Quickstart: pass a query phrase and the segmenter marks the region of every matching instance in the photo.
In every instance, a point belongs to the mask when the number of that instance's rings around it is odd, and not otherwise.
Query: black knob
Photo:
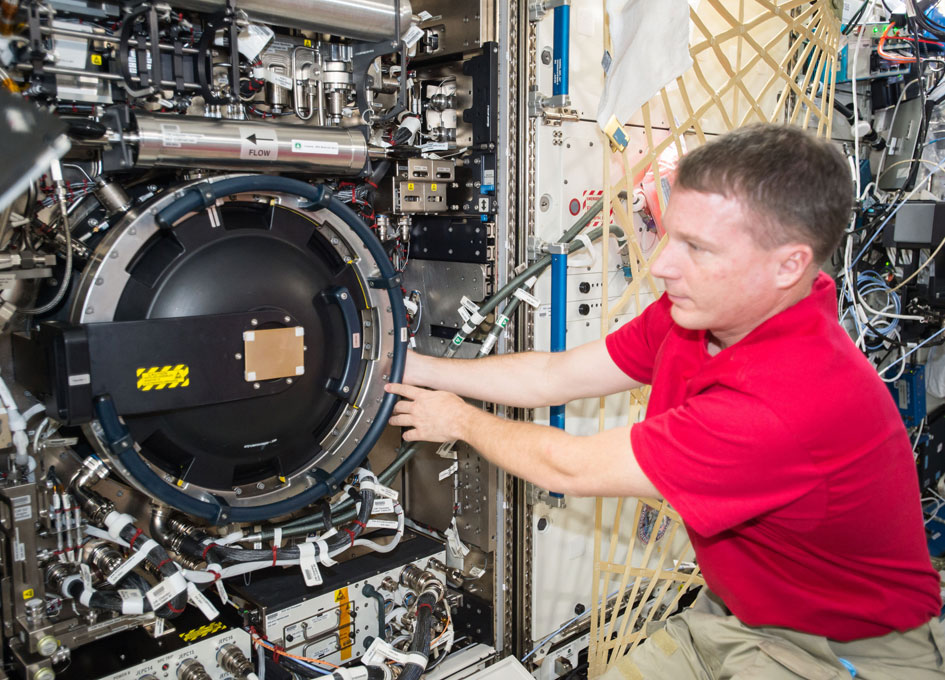
[[[590,310],[590,306],[585,303],[581,303],[578,308],[578,311],[580,315],[588,315]]]
[[[589,293],[590,291],[590,284],[587,282],[581,282],[579,285],[579,289],[580,293],[585,294]]]

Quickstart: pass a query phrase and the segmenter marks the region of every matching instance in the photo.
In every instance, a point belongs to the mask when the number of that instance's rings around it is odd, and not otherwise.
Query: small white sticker
[[[202,135],[181,132],[180,125],[174,124],[160,124],[161,132],[162,146],[172,148],[179,148],[185,145],[192,145],[197,144],[202,140]]]
[[[14,521],[24,521],[32,518],[32,508],[27,497],[27,504],[17,507],[14,503],[13,513]]]
[[[418,14],[418,18],[420,22],[425,22],[433,18],[432,14],[425,10],[423,10]]]
[[[361,333],[352,333],[352,348],[356,349],[360,348],[361,344]]]
[[[308,587],[313,587],[323,584],[323,579],[316,561],[314,544],[306,542],[298,545],[300,565],[305,583]]]
[[[229,603],[228,596],[222,579],[217,579],[215,583],[218,595],[221,601],[225,605]]]
[[[375,498],[372,510],[372,514],[383,514],[392,513],[395,511],[393,499],[387,498]]]
[[[69,386],[78,386],[90,384],[90,374],[86,373],[82,374],[69,375],[68,382]],[[102,229],[100,224],[100,230]]]
[[[166,604],[178,594],[186,589],[187,583],[182,574],[178,573],[163,581],[149,590],[146,594],[147,598],[152,605],[152,609],[156,611],[161,607]]]
[[[251,23],[238,35],[238,51],[250,62],[255,61],[256,58],[274,38],[274,32],[267,26]]]
[[[470,576],[477,579],[481,577],[481,576],[485,574],[485,570],[477,566],[475,566],[470,569]]]
[[[304,153],[326,155],[339,155],[340,151],[339,143],[333,142],[309,140],[291,139],[291,149],[293,153]]]
[[[165,619],[161,618],[156,618],[154,625],[154,637],[159,637],[164,634],[165,624]]]
[[[413,24],[403,37],[403,41],[407,48],[413,47],[424,35],[424,30]]]
[[[378,484],[376,484],[374,488],[374,492],[376,496],[380,496],[390,498],[397,500],[399,497],[399,493],[391,488]],[[327,534],[325,537],[327,538]]]
[[[406,343],[408,339],[408,331],[406,327],[402,327],[401,330],[401,341],[402,343]]]
[[[218,617],[219,613],[215,607],[197,587],[192,582],[187,585],[188,600],[193,604],[198,607],[207,619],[212,621]]]
[[[368,528],[393,529],[398,529],[399,525],[398,521],[394,520],[370,519],[365,526]]]
[[[267,75],[267,79],[273,84],[284,89],[291,90],[294,84],[291,78],[283,74],[276,72],[270,70]],[[293,151],[294,149],[294,143],[293,145]]]
[[[86,590],[91,591],[92,589],[92,581],[91,570],[88,564],[82,563],[80,566],[80,574],[83,585]]]
[[[439,481],[442,481],[453,475],[457,472],[458,468],[458,461],[457,461],[439,473],[438,477]]]
[[[539,307],[541,303],[538,298],[521,288],[517,288],[514,293],[514,296],[531,306],[535,308]]]
[[[117,591],[123,602],[135,601],[140,598],[140,594],[137,590],[131,589],[120,589]]]

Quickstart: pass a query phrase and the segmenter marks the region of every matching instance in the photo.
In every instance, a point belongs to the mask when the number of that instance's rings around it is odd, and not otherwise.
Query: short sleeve
[[[653,374],[657,352],[673,325],[670,312],[671,304],[665,293],[661,298],[649,306],[638,316],[606,336],[605,342],[610,356],[616,365],[631,378],[643,384],[652,384]]]
[[[755,397],[727,387],[716,387],[688,399],[684,404],[631,426],[631,441],[634,454],[643,472],[691,528],[703,536],[709,537],[794,502],[816,489],[823,480],[807,449],[799,445],[789,429],[774,412]]]

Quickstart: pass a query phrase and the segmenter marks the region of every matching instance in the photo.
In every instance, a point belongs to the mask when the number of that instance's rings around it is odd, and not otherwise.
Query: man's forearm
[[[659,493],[641,471],[631,449],[628,428],[618,428],[590,436],[575,436],[552,427],[502,419],[471,407],[464,420],[461,437],[491,462],[511,473],[546,489],[574,496],[618,496],[659,497]]]
[[[530,352],[526,353],[490,356],[476,359],[442,358],[413,354],[409,356],[404,382],[437,390],[448,391],[472,399],[493,402],[513,407],[532,408],[548,405],[546,399],[551,397],[548,389],[549,385],[541,380],[540,376],[548,374],[548,359],[545,353]]]

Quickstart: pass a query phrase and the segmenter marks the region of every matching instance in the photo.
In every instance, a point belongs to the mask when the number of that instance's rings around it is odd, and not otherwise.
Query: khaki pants
[[[884,636],[844,643],[834,642],[822,637],[774,627],[748,627],[730,614],[715,596],[703,589],[691,608],[668,619],[665,625],[602,676],[601,680],[847,680],[854,676],[839,659],[845,659],[855,670],[857,680],[945,680],[945,636],[941,622],[936,619],[905,633],[894,632]]]

